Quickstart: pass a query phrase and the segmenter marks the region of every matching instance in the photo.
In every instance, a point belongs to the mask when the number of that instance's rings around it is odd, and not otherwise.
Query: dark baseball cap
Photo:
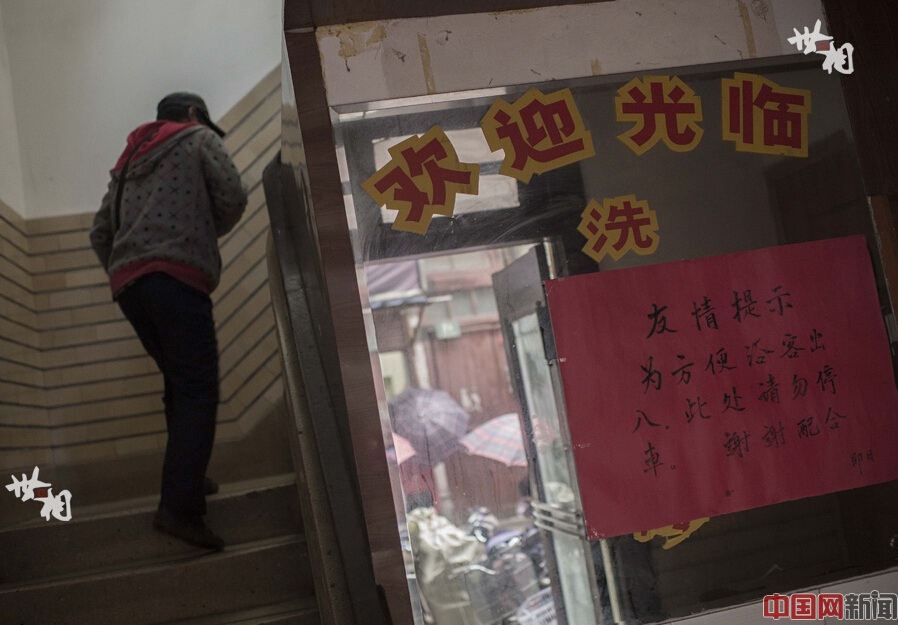
[[[190,107],[194,107],[199,121],[214,131],[221,137],[225,137],[225,132],[211,121],[206,104],[200,96],[186,92],[176,92],[166,96],[157,104],[157,120],[163,119],[175,121],[187,118]]]

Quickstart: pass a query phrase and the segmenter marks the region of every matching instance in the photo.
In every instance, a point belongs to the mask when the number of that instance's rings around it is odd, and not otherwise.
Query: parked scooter
[[[473,513],[468,521],[469,534],[486,544],[486,559],[482,562],[469,564],[454,570],[451,577],[463,579],[471,604],[481,625],[510,625],[517,622],[514,615],[523,602],[539,591],[543,582],[547,583],[542,547],[537,530],[531,527],[521,530],[510,530],[494,533],[497,519],[482,507]]]

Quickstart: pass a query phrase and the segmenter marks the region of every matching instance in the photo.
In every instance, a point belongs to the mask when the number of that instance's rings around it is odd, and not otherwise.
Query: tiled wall
[[[90,247],[88,234],[94,213],[25,221],[0,201],[0,470],[107,459],[122,455],[163,449],[166,439],[161,397],[163,380],[110,295],[107,278]],[[268,288],[265,249],[268,216],[261,182],[263,169],[278,152],[280,136],[280,72],[277,68],[218,122],[228,133],[224,141],[249,191],[249,204],[239,226],[219,241],[223,265],[222,280],[213,297],[219,345],[222,396],[216,440],[240,438],[271,412],[283,410],[280,364]],[[98,203],[105,189],[98,189]]]

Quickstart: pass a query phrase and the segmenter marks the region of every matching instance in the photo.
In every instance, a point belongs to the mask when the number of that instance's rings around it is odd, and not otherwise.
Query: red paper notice
[[[898,478],[898,394],[868,253],[862,237],[851,237],[553,280],[546,284],[584,510],[590,538],[619,535],[730,512],[852,488]]]

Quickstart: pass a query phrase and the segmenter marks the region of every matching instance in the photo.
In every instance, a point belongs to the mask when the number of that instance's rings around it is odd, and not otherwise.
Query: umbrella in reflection
[[[393,445],[387,452],[390,459],[401,465],[408,460],[417,456],[417,452],[409,441],[403,437],[395,433],[392,435]]]
[[[473,430],[463,437],[461,444],[471,454],[498,461],[508,466],[527,466],[527,461],[524,451],[524,447],[518,415],[514,413],[509,413],[492,419]]]
[[[411,388],[405,390],[389,404],[390,416],[394,433],[404,438],[412,445],[420,461],[433,466],[443,461],[457,449],[459,439],[466,432],[469,415],[447,392]]]

